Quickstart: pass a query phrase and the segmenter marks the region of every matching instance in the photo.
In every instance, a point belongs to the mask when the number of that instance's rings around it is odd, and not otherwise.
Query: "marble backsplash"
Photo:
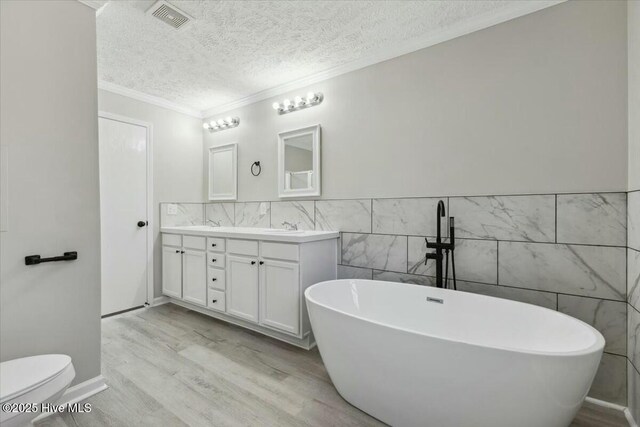
[[[426,285],[434,285],[434,262],[424,265],[425,237],[431,239],[436,233],[436,205],[439,200],[445,201],[447,216],[455,216],[456,232],[456,273],[460,290],[531,303],[563,312],[587,322],[602,332],[607,342],[604,355],[590,395],[599,399],[623,405],[627,403],[627,384],[640,384],[637,370],[628,371],[628,365],[639,367],[640,351],[640,311],[630,312],[640,307],[640,192],[630,193],[605,193],[421,198],[282,201],[178,204],[178,215],[167,215],[167,203],[161,204],[161,225],[209,225],[284,228],[286,223],[295,224],[301,229],[336,230],[341,232],[338,273],[340,278],[363,278]],[[448,235],[448,228],[443,221],[443,233]]]

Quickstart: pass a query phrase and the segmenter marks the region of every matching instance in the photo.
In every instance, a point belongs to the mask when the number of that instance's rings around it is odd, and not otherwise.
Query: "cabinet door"
[[[247,257],[241,256],[227,255],[227,264],[226,303],[227,313],[244,319],[256,323],[258,322],[258,296],[259,292],[258,281],[258,264],[256,258]]]
[[[207,284],[206,275],[207,271],[206,260],[206,252],[197,250],[185,249],[183,256],[183,300],[200,305],[206,305],[206,290]]]
[[[281,330],[295,335],[299,335],[299,306],[300,302],[299,267],[297,263],[265,260],[261,266],[260,289],[260,324]]]
[[[164,295],[176,298],[182,298],[182,256],[180,248],[168,246],[162,246],[162,290]]]

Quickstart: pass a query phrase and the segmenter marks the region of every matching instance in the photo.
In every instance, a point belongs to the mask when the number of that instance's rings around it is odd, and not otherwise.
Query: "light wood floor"
[[[344,401],[333,388],[317,350],[305,351],[171,304],[143,309],[104,319],[102,327],[102,372],[110,388],[88,399],[92,406],[92,413],[55,415],[38,423],[38,427],[52,426],[294,426],[379,426],[383,424]],[[586,404],[571,427],[616,427],[628,425],[621,413]]]

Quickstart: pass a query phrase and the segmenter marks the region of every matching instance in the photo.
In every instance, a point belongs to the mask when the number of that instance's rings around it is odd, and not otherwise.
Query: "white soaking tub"
[[[567,427],[577,413],[593,381],[606,342],[599,332],[583,322],[558,312],[527,304],[463,292],[389,282],[364,280],[334,280],[314,285],[304,291],[313,331],[324,363],[337,390],[348,402],[384,422],[394,426],[463,427]]]

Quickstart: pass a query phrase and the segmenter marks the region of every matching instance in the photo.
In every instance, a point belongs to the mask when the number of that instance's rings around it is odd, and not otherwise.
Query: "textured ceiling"
[[[519,2],[507,1],[183,1],[170,1],[174,5],[194,17],[195,21],[182,30],[176,30],[145,12],[155,1],[113,1],[103,8],[97,18],[98,68],[100,80],[118,85],[195,109],[203,110],[232,102],[255,93],[370,56],[398,45],[420,40],[468,20],[503,11]]]

